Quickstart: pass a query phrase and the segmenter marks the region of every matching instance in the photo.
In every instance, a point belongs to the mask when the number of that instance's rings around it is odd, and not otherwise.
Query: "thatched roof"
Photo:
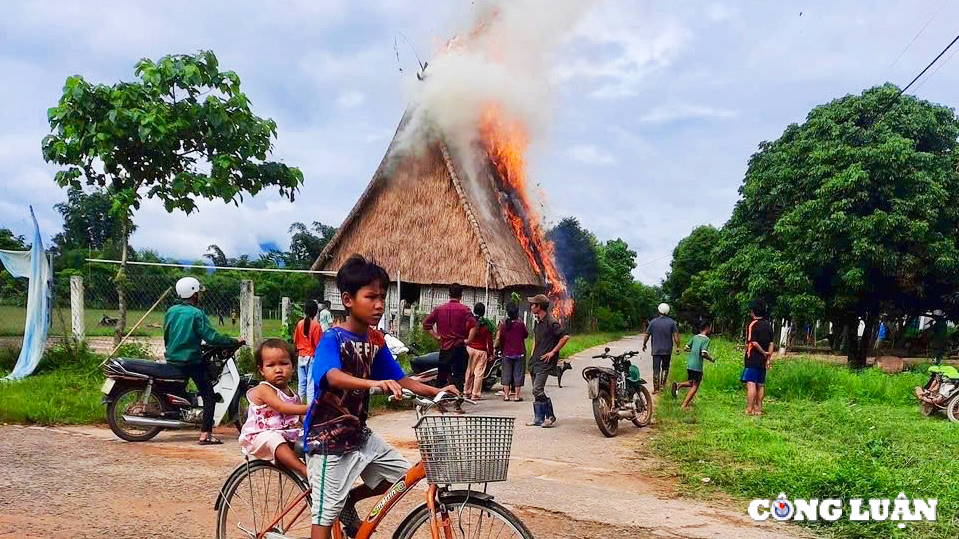
[[[544,286],[544,280],[530,266],[526,255],[507,223],[490,172],[478,174],[476,179],[465,179],[462,167],[455,164],[456,158],[441,140],[426,144],[413,153],[401,152],[397,143],[406,122],[404,118],[372,180],[335,235],[312,266],[314,270],[337,270],[353,252],[371,256],[389,271],[395,280],[398,272],[402,281],[420,284],[450,284],[456,282],[467,286],[484,287],[488,283],[491,288],[499,289],[511,286]]]

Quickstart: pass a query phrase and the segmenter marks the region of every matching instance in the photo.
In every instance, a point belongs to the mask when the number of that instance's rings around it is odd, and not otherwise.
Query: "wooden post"
[[[254,348],[263,340],[262,335],[262,298],[258,296],[253,296],[253,341]]]
[[[248,346],[254,347],[253,326],[253,280],[244,280],[241,282],[240,299],[240,338],[246,341]]]
[[[396,335],[397,339],[402,340],[401,336],[402,334],[402,324],[403,318],[405,314],[406,304],[405,300],[400,299],[399,308],[397,319]]]
[[[410,322],[409,324],[410,336],[412,336],[415,329],[416,309],[419,304],[414,302],[410,308]]]
[[[71,313],[72,333],[73,337],[79,341],[85,338],[84,286],[82,276],[70,276],[71,303]]]
[[[283,328],[287,327],[289,323],[290,305],[290,297],[281,297],[281,323]]]
[[[397,311],[395,319],[396,323],[396,335],[398,339],[401,331],[403,312],[403,304],[401,292],[401,273],[399,269],[397,269]]]

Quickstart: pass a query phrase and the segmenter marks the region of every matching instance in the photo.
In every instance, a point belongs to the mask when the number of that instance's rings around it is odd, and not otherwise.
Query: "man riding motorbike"
[[[191,277],[184,277],[177,281],[175,290],[182,303],[173,306],[166,311],[164,321],[165,358],[168,363],[178,365],[188,377],[194,381],[203,403],[203,420],[199,441],[200,445],[222,444],[222,441],[212,436],[212,429],[215,404],[214,381],[210,379],[208,365],[202,361],[201,346],[203,342],[213,345],[242,345],[245,341],[234,339],[219,333],[213,328],[204,312],[198,308],[201,293],[204,289],[198,279]]]

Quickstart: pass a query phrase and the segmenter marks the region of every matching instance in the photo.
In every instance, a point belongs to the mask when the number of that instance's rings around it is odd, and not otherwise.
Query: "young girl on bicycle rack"
[[[291,446],[301,434],[300,416],[306,414],[308,406],[300,403],[299,397],[288,386],[293,374],[295,352],[289,343],[281,339],[273,338],[263,342],[255,352],[256,367],[264,381],[246,393],[249,404],[248,418],[241,430],[239,440],[242,450],[249,456],[282,464],[303,477],[307,476],[307,467],[296,455]]]
[[[377,388],[400,399],[404,388],[421,395],[436,396],[441,391],[407,377],[386,346],[384,336],[371,328],[378,324],[384,313],[389,276],[383,268],[359,255],[352,255],[339,270],[335,280],[348,315],[344,323],[325,332],[316,350],[312,371],[315,396],[305,421],[305,447],[312,497],[312,539],[328,539],[337,516],[350,537],[354,536],[361,523],[354,504],[361,499],[384,493],[407,472],[411,465],[397,451],[366,427],[370,389]],[[363,485],[350,489],[356,478],[362,478]],[[454,385],[441,389],[458,396]]]

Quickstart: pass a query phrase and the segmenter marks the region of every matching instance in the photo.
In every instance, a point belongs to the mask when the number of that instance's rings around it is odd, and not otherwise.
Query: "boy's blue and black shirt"
[[[356,334],[337,326],[325,332],[316,348],[311,375],[315,396],[304,420],[304,447],[309,454],[342,454],[359,448],[367,439],[369,431],[366,425],[369,403],[369,390],[345,390],[328,387],[326,376],[328,372],[335,368],[354,377],[373,380],[401,380],[405,374],[386,345],[383,334],[373,330],[364,335]]]

